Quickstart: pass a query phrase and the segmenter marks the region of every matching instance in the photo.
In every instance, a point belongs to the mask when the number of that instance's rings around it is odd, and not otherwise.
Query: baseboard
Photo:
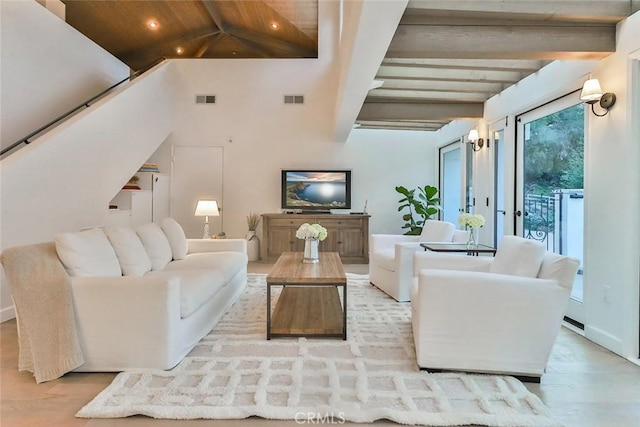
[[[594,326],[585,325],[585,337],[590,340],[603,347],[619,355],[623,356],[623,345],[622,340],[598,328],[592,327]]]
[[[16,318],[14,306],[10,306],[0,310],[0,323]]]

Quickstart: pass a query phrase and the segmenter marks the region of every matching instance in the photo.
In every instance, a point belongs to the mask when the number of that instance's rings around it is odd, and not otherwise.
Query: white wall
[[[595,117],[589,110],[585,142],[585,273],[584,281],[585,335],[590,339],[624,356],[638,358],[639,267],[640,251],[640,225],[637,218],[639,210],[640,172],[637,166],[640,154],[638,117],[640,113],[639,88],[640,71],[636,77],[634,94],[631,73],[634,58],[640,60],[640,12],[619,24],[616,53],[601,61],[556,61],[486,102],[483,120],[477,122],[482,136],[487,124],[509,117],[509,125],[505,131],[506,156],[514,157],[514,116],[581,87],[584,80],[590,77],[598,78],[605,91],[615,92],[619,100],[606,117]],[[493,151],[485,149],[475,154],[476,170],[474,177],[477,197],[493,196],[491,183]],[[438,134],[438,142],[445,143],[450,135],[445,131]],[[604,285],[610,286],[608,302],[604,301]]]
[[[0,59],[2,70],[0,85],[2,92],[0,108],[1,114],[0,147],[4,148],[57,117],[63,114],[129,75],[129,68],[34,0],[0,1],[0,38],[1,42]]]

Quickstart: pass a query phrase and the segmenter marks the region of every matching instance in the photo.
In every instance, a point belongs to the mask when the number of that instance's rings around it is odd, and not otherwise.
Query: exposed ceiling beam
[[[425,100],[436,102],[445,101],[468,102],[483,102],[489,97],[484,93],[457,92],[453,86],[450,90],[442,91],[395,89],[381,88],[369,92],[368,96],[368,100],[384,98],[391,99],[403,99],[408,101]]]
[[[208,14],[210,15],[218,29],[223,33],[225,32],[224,23],[223,21],[217,5],[211,0],[201,0],[206,9]]]
[[[382,88],[387,89],[425,90],[440,91],[448,91],[454,89],[459,92],[484,93],[489,96],[500,92],[505,89],[506,84],[502,83],[476,82],[457,82],[453,83],[448,81],[401,79],[391,79],[384,81]]]
[[[634,12],[633,8],[637,6],[636,1],[624,0],[585,0],[581,1],[569,0],[521,0],[515,1],[493,0],[411,0],[406,9],[415,9],[455,12],[482,12],[496,14],[528,15],[529,20],[536,16],[556,19],[575,20],[598,20],[612,22],[617,22],[625,18]]]
[[[365,102],[358,116],[358,120],[372,121],[383,120],[447,120],[467,118],[473,118],[478,119],[483,117],[483,103],[431,103],[427,104],[421,103],[399,102]]]
[[[482,59],[450,59],[428,58],[385,58],[382,62],[382,66],[386,65],[402,67],[415,67],[446,68],[469,69],[487,69],[503,71],[533,72],[537,71],[546,64],[546,61],[536,60],[502,60],[496,59],[492,60]]]
[[[375,79],[386,79],[401,78],[438,80],[453,81],[473,81],[496,82],[510,82],[514,83],[522,79],[522,73],[515,71],[497,71],[486,69],[455,69],[433,68],[421,68],[383,65],[379,69]]]
[[[595,59],[602,58],[615,51],[615,26],[598,27],[549,25],[550,26],[501,26],[497,27],[477,25],[473,26],[409,25],[399,25],[387,53],[386,57],[413,58],[506,59]]]

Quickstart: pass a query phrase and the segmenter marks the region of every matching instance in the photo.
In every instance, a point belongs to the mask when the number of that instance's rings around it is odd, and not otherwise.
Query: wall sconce
[[[605,116],[609,111],[609,109],[616,103],[616,95],[613,93],[603,93],[598,79],[591,79],[584,82],[580,97],[581,100],[591,105],[591,109],[594,115],[601,117]],[[602,114],[595,113],[594,105],[595,103],[599,103],[600,107],[606,111]]]
[[[471,144],[473,151],[476,152],[480,150],[484,145],[484,140],[483,138],[479,138],[478,131],[475,129],[471,129],[468,135],[469,144]]]

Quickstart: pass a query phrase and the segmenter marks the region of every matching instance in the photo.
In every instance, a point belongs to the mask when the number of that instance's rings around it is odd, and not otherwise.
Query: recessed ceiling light
[[[180,55],[184,53],[184,49],[182,47],[178,47],[174,50],[176,50],[176,53]]]
[[[276,22],[272,22],[270,25],[270,27],[274,30],[275,30],[279,29],[279,24]]]
[[[154,20],[151,20],[147,22],[147,27],[152,30],[155,30],[159,28],[159,24],[158,22]]]

